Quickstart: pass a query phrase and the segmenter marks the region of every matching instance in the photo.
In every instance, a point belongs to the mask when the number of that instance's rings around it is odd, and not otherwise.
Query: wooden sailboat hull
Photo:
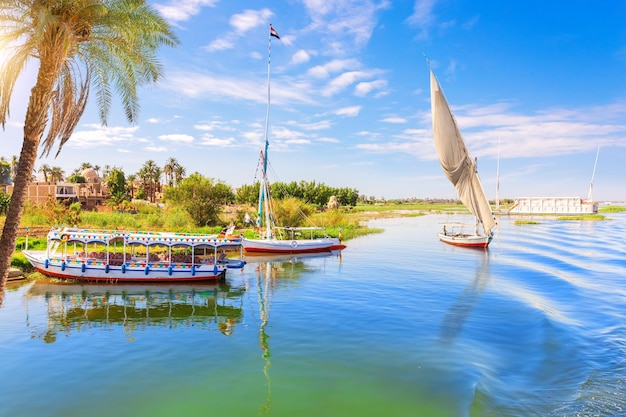
[[[456,246],[464,247],[485,248],[488,246],[492,239],[491,235],[487,236],[483,235],[463,234],[459,233],[460,234],[449,235],[451,234],[438,233],[439,239],[443,242]]]
[[[344,249],[346,247],[336,238],[300,239],[296,240],[260,239],[249,239],[243,238],[242,243],[245,252],[260,253],[294,254],[303,253],[329,252],[331,251]]]

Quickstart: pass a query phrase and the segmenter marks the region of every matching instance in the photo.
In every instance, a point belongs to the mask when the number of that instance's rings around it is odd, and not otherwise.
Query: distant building
[[[590,214],[596,214],[598,211],[598,203],[577,197],[521,197],[515,199],[514,204],[509,211],[510,214],[550,214],[567,215]]]
[[[96,173],[93,169],[86,169],[81,174],[85,179],[86,183],[73,183],[61,182],[57,183],[43,182],[31,182],[28,188],[27,199],[34,203],[44,203],[52,198],[60,202],[69,203],[80,202],[83,208],[91,209],[101,205],[108,200],[109,196],[108,190]],[[7,194],[13,193],[13,185],[7,187]]]

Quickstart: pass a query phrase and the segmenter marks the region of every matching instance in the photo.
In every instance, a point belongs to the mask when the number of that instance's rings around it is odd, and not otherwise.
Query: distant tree
[[[184,209],[191,217],[195,224],[200,227],[219,224],[221,211],[223,205],[234,200],[234,194],[229,186],[220,181],[216,183],[213,179],[205,177],[198,173],[194,173],[183,180],[177,187],[167,188],[165,191],[165,198],[168,204]]]
[[[17,174],[18,159],[16,155],[13,155],[11,161],[11,178],[12,182],[14,182]]]
[[[50,165],[44,164],[39,168],[38,172],[42,173],[44,177],[44,182],[48,183],[49,181],[49,177],[51,169]]]
[[[171,157],[167,160],[167,161],[163,168],[163,172],[165,176],[165,180],[167,185],[171,187],[174,183],[174,173],[175,169],[178,164],[178,163],[175,158]]]
[[[1,191],[0,192],[0,215],[6,215],[8,210],[11,198],[10,195],[7,194]]]
[[[147,160],[144,164],[140,169],[136,175],[141,179],[144,192],[149,198],[150,202],[156,202],[156,192],[160,192],[160,180],[162,169],[152,160]]]
[[[109,175],[111,171],[112,167],[111,169],[110,165],[106,164],[104,167],[102,177],[104,182]]]
[[[260,184],[261,183],[257,182],[253,185],[243,185],[237,189],[235,197],[235,201],[239,204],[243,204],[254,205],[258,203],[259,195]]]
[[[130,194],[130,197],[132,200],[135,196],[135,185],[134,183],[138,175],[134,174],[129,174],[126,179],[128,190]]]
[[[78,169],[81,172],[87,169],[92,169],[92,164],[88,162],[82,162]]]
[[[186,173],[186,169],[182,166],[181,165],[177,165],[174,170],[174,184],[175,186],[179,184],[185,177]]]
[[[51,167],[49,173],[50,178],[51,182],[57,183],[63,181],[65,174],[62,168],[60,167]]]
[[[106,184],[108,188],[111,195],[112,202],[116,204],[120,204],[124,201],[128,200],[128,196],[125,177],[124,172],[119,168],[113,168],[109,173],[106,179]]]
[[[274,206],[276,221],[277,224],[284,226],[299,227],[305,224],[308,217],[314,212],[314,208],[310,207],[299,199],[292,197],[290,197],[277,202]]]
[[[80,174],[74,173],[65,180],[70,183],[86,183],[86,178]]]
[[[0,157],[0,184],[9,184],[11,181],[11,166],[9,162],[4,157]]]

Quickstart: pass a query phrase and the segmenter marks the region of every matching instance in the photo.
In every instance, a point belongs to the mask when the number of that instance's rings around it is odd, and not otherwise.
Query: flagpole
[[[261,188],[260,192],[262,196],[259,203],[259,211],[261,216],[261,210],[265,209],[265,219],[266,239],[271,239],[271,228],[270,221],[271,223],[269,208],[269,187],[267,179],[268,148],[269,146],[269,124],[270,102],[270,89],[271,59],[271,49],[272,27],[270,23],[268,34],[268,60],[267,83],[267,103],[265,127],[265,144],[263,158],[263,171],[262,175],[263,179],[263,185]]]
[[[270,101],[270,81],[271,65],[271,37],[272,26],[271,23],[269,27],[268,38],[268,59],[267,82],[267,107],[266,111],[265,132],[265,141],[264,162],[263,173],[266,174],[267,170],[267,153],[269,144],[268,137],[269,123]]]

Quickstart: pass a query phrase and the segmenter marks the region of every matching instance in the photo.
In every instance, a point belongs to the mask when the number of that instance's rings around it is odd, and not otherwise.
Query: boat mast
[[[599,153],[599,145],[598,147],[596,157],[592,174],[592,178],[591,178],[589,191],[588,196],[588,201],[593,201],[592,198],[592,193],[593,183],[595,175]]]
[[[499,208],[500,204],[499,195],[500,175],[500,140],[499,138],[499,143],[497,161],[497,166],[496,187],[496,200],[495,204],[496,208],[496,211],[499,212]]]
[[[267,176],[268,150],[269,144],[268,134],[269,128],[270,100],[270,87],[271,41],[273,29],[270,23],[268,34],[268,60],[267,83],[267,102],[265,128],[264,136],[265,138],[265,143],[263,155],[262,183],[261,185],[259,203],[259,221],[262,216],[263,211],[265,211],[265,235],[266,239],[271,239],[271,220],[269,208],[269,186]]]

